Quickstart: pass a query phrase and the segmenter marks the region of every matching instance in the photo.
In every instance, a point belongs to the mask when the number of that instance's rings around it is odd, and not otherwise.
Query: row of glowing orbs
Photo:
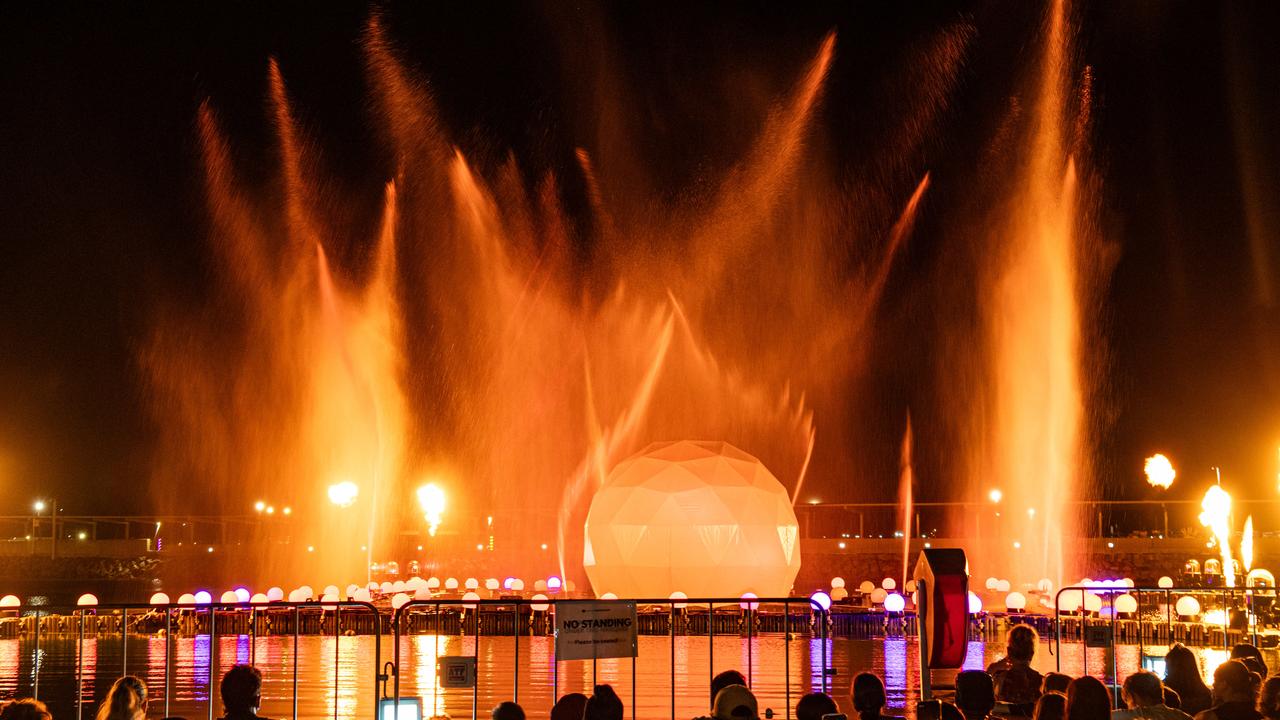
[[[358,602],[370,602],[374,593],[405,595],[405,603],[409,599],[406,591],[410,591],[416,600],[431,599],[442,584],[440,578],[433,577],[425,580],[416,577],[407,581],[385,582],[381,583],[371,582],[365,587],[352,584],[346,587],[345,597]],[[272,587],[265,593],[251,594],[247,588],[243,587],[221,593],[219,602],[225,604],[235,603],[262,604],[284,601],[286,596],[280,587]],[[152,606],[175,604],[180,605],[210,605],[213,601],[211,592],[201,590],[195,593],[183,593],[174,604],[167,593],[161,592],[154,593],[149,601]],[[510,577],[500,583],[495,577],[485,580],[485,589],[495,592],[499,587],[517,592],[524,591],[524,581],[518,578]],[[572,581],[564,583],[556,576],[543,580],[537,580],[534,585],[535,591],[557,591],[561,589],[572,590]],[[304,602],[316,597],[312,586],[304,585],[288,593],[288,602]],[[320,602],[336,602],[340,600],[338,586],[330,585],[324,588],[320,598]],[[17,607],[22,604],[18,596],[8,595],[0,600],[0,607]],[[98,600],[92,593],[85,593],[76,602],[81,606],[98,605]],[[448,578],[442,583],[446,591],[458,590],[459,584],[457,578]],[[479,589],[479,580],[469,577],[463,586],[470,591]],[[463,600],[480,599],[478,594],[469,592],[463,596]],[[546,599],[545,596],[534,595],[533,599]],[[393,606],[399,607],[393,597]]]

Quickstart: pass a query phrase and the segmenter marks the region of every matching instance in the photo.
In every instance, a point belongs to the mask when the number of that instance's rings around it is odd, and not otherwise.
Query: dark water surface
[[[457,718],[471,716],[474,703],[483,714],[499,702],[514,698],[518,667],[519,700],[531,718],[546,717],[555,693],[589,692],[594,681],[611,683],[626,703],[628,716],[647,720],[673,717],[685,720],[707,713],[710,675],[732,667],[748,673],[762,706],[785,718],[788,678],[791,707],[806,692],[822,689],[823,645],[837,674],[827,681],[842,710],[852,715],[848,687],[855,673],[869,670],[885,678],[891,713],[912,715],[920,686],[915,638],[817,640],[766,634],[753,639],[716,636],[713,647],[704,636],[640,637],[637,660],[614,660],[552,663],[553,640],[548,637],[520,637],[518,661],[515,642],[509,637],[479,638],[479,689],[442,689],[436,686],[436,656],[477,654],[474,637],[418,635],[402,639],[401,695],[422,697],[425,708]],[[370,636],[328,637],[307,636],[297,639],[298,718],[369,718],[374,714],[376,638]],[[127,660],[128,672],[143,675],[152,691],[151,717],[164,717],[165,638],[131,635],[124,659],[120,637],[87,639],[83,642],[82,717],[90,717]],[[248,636],[218,637],[215,677],[235,663],[254,662],[265,675],[263,716],[275,718],[293,718],[294,638],[277,636],[258,638],[253,646]],[[194,719],[210,717],[210,637],[175,637],[168,714]],[[42,638],[43,665],[40,678],[40,697],[50,704],[55,720],[77,718],[75,663],[78,643],[74,635]],[[0,699],[32,693],[34,645],[28,638],[0,640]],[[1061,669],[1075,676],[1086,671],[1111,681],[1111,662],[1106,649],[1086,649],[1074,643],[1062,647]],[[981,668],[1003,654],[1003,643],[971,641],[966,668]],[[1115,653],[1120,679],[1141,666],[1137,645],[1120,645]],[[1224,649],[1199,649],[1206,676],[1228,655]],[[1049,643],[1042,643],[1034,664],[1043,671],[1058,667]],[[382,662],[392,659],[393,638],[381,637]],[[1280,666],[1280,653],[1264,650],[1269,666]],[[222,714],[214,680],[213,718]],[[1145,655],[1162,655],[1165,647],[1146,647]]]

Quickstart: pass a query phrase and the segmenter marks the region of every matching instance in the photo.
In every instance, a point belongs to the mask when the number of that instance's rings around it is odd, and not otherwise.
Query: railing
[[[714,678],[715,606],[747,605],[742,610],[746,618],[748,663],[748,685],[752,685],[754,668],[752,660],[754,619],[760,605],[782,605],[784,639],[791,639],[790,608],[797,605],[805,607],[813,613],[813,623],[818,629],[822,655],[821,692],[829,691],[828,678],[831,673],[827,648],[829,612],[811,598],[752,598],[748,601],[741,598],[646,598],[624,601],[639,606],[667,606],[671,656],[670,671],[672,682],[670,699],[671,719],[676,719],[675,679],[676,675],[675,634],[677,611],[692,606],[706,606],[709,612],[708,633],[708,678]],[[395,610],[392,624],[394,633],[393,700],[396,709],[400,706],[401,629],[409,614],[420,608],[434,607],[437,624],[441,618],[440,608],[458,608],[478,612],[483,606],[498,609],[510,607],[514,618],[513,701],[519,703],[519,639],[521,632],[522,608],[531,607],[531,613],[545,613],[542,619],[549,619],[557,606],[607,601],[571,599],[509,599],[472,600],[452,599],[411,600]],[[791,718],[790,644],[784,642],[784,684],[786,720]],[[631,656],[632,720],[636,720],[637,705],[636,690],[636,657]],[[472,719],[476,719],[478,713],[479,675],[472,688]],[[560,659],[554,658],[552,697],[558,696]],[[476,621],[474,627],[476,661],[479,665],[480,622]],[[533,605],[548,606],[547,610],[533,611]],[[597,669],[593,659],[592,676],[594,686]],[[438,692],[438,684],[433,687],[433,692]],[[439,661],[438,645],[435,658]]]
[[[1111,665],[1111,677],[1118,680],[1118,666],[1115,652],[1119,619],[1115,604],[1118,596],[1127,594],[1134,598],[1135,606],[1131,616],[1141,622],[1143,609],[1143,595],[1158,594],[1164,597],[1164,625],[1166,636],[1173,638],[1175,603],[1174,595],[1209,596],[1221,598],[1222,614],[1223,650],[1229,649],[1232,635],[1231,612],[1239,598],[1245,600],[1245,626],[1240,637],[1252,633],[1253,644],[1257,644],[1257,624],[1254,609],[1254,598],[1266,596],[1274,600],[1276,591],[1272,588],[1136,587],[1094,586],[1071,586],[1060,589],[1054,596],[1054,620],[1056,669],[1061,671],[1061,648],[1063,631],[1062,600],[1065,594],[1080,593],[1081,634],[1087,634],[1090,626],[1101,626],[1107,628]],[[1092,624],[1085,615],[1086,600],[1090,594],[1106,598],[1109,618]],[[1088,674],[1088,652],[1082,655],[1083,674]],[[1140,628],[1138,634],[1139,656],[1142,657],[1143,635]],[[1090,644],[1086,636],[1086,648]]]
[[[40,699],[41,643],[41,628],[44,618],[60,615],[75,618],[77,623],[76,684],[76,719],[83,719],[83,651],[86,618],[104,612],[120,612],[121,653],[122,675],[128,672],[128,643],[130,611],[138,611],[139,619],[157,612],[163,613],[165,634],[164,689],[164,716],[171,716],[170,707],[173,658],[172,632],[175,615],[207,616],[210,641],[210,659],[207,677],[210,689],[207,716],[208,720],[214,719],[214,688],[219,655],[216,645],[219,612],[249,615],[251,662],[256,660],[256,644],[259,611],[292,612],[293,660],[292,676],[293,692],[292,719],[298,719],[298,642],[301,632],[303,610],[333,611],[335,638],[340,636],[341,616],[344,609],[365,611],[373,616],[380,635],[381,631],[381,613],[371,602],[347,601],[274,602],[267,605],[215,602],[192,605],[107,604],[90,606],[20,606],[5,608],[0,612],[17,612],[25,624],[26,617],[32,618],[34,627],[34,659],[32,696]],[[381,651],[380,643],[375,643],[374,686],[376,708]],[[335,695],[339,682],[339,659],[335,642],[334,674]]]
[[[41,650],[43,627],[51,618],[69,618],[75,623],[76,643],[75,679],[77,720],[84,718],[86,621],[97,616],[119,617],[121,674],[129,673],[129,635],[145,619],[158,622],[157,613],[163,617],[164,639],[163,715],[170,716],[173,692],[174,632],[186,620],[196,636],[207,635],[210,640],[210,656],[206,678],[210,690],[205,717],[213,719],[219,656],[217,645],[220,620],[246,617],[249,638],[250,662],[255,663],[260,615],[292,617],[292,719],[298,719],[299,638],[303,633],[303,612],[320,610],[322,623],[328,612],[332,612],[334,638],[340,637],[343,612],[357,611],[374,619],[370,626],[374,633],[373,708],[375,718],[382,700],[392,699],[398,708],[400,703],[401,639],[414,616],[433,609],[436,636],[435,661],[440,660],[439,643],[443,625],[455,610],[464,610],[464,620],[457,626],[464,634],[468,628],[465,613],[470,611],[476,661],[479,666],[479,640],[482,630],[481,615],[511,614],[514,645],[512,695],[517,703],[520,695],[520,636],[526,627],[532,632],[535,619],[548,636],[557,606],[600,601],[585,600],[504,598],[483,600],[439,599],[409,601],[390,614],[395,650],[387,673],[382,670],[381,636],[386,627],[380,610],[374,603],[354,601],[275,602],[264,604],[214,602],[194,605],[105,604],[90,606],[19,606],[0,609],[0,616],[17,612],[23,633],[29,623],[34,636],[34,664],[32,672],[32,695],[39,699],[43,660]],[[821,642],[821,689],[827,693],[832,670],[829,655],[830,613],[810,598],[700,598],[680,599],[628,599],[639,607],[666,608],[667,635],[671,640],[671,718],[676,718],[676,650],[677,618],[691,619],[685,608],[707,608],[708,678],[713,678],[717,608],[747,606],[740,610],[746,638],[748,685],[754,681],[755,626],[761,606],[781,607],[783,639],[789,641],[794,630],[805,629]],[[784,640],[783,670],[786,719],[792,714],[791,648]],[[636,658],[631,658],[632,719],[637,718]],[[560,658],[553,658],[552,699],[559,695]],[[334,697],[339,689],[339,644],[335,642],[333,677]],[[480,676],[472,687],[472,716],[478,715]],[[803,608],[808,622],[792,617],[792,608]],[[394,678],[393,695],[387,698],[385,683]],[[644,618],[661,617],[662,613],[645,613]],[[595,684],[597,666],[593,660],[592,679]],[[436,681],[432,693],[439,693],[442,687]],[[488,632],[488,636],[507,634]],[[335,702],[334,717],[339,713]]]

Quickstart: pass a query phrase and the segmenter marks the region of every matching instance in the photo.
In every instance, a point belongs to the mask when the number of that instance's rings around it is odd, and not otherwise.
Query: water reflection
[[[746,637],[717,636],[713,649],[705,636],[676,636],[641,636],[634,670],[637,719],[671,718],[686,719],[708,713],[710,675],[728,668],[744,669],[748,653],[752,662],[752,681],[762,709],[771,707],[781,719],[805,691],[822,688],[823,649],[837,674],[828,679],[830,691],[843,711],[851,713],[850,682],[858,672],[869,671],[884,677],[892,710],[912,716],[918,689],[918,646],[913,638],[866,640],[796,638],[787,642],[779,633],[753,637],[749,654]],[[555,697],[568,692],[589,692],[593,681],[611,682],[631,712],[633,668],[630,659],[555,663],[551,637],[521,637],[518,652],[512,638],[480,638],[477,689],[443,689],[437,685],[438,656],[470,656],[476,649],[475,636],[415,635],[401,638],[401,694],[423,699],[424,709],[458,718],[471,716],[473,705],[481,712],[516,696],[516,672],[519,668],[518,699],[531,717],[547,715]],[[220,636],[215,663],[209,636],[172,638],[170,716],[205,717],[209,711],[211,663],[216,676],[237,662],[254,660],[264,675],[264,717],[293,717],[294,638]],[[367,636],[337,637],[331,636],[298,639],[298,713],[301,718],[363,718],[371,716],[375,693],[375,639]],[[75,716],[77,637],[73,636],[42,637],[41,696],[52,705],[55,717]],[[121,669],[119,637],[86,638],[83,648],[85,716],[89,716]],[[1113,659],[1107,650],[1064,643],[1058,656],[1043,642],[1033,664],[1043,672],[1060,667],[1072,676],[1087,672],[1111,681]],[[32,638],[0,640],[0,699],[31,694]],[[164,636],[132,637],[130,671],[145,675],[154,698],[163,699],[166,646]],[[1120,645],[1113,656],[1120,680],[1141,666],[1141,655],[1163,655],[1166,647]],[[1001,642],[973,642],[965,667],[981,668],[1004,653]],[[1196,650],[1206,677],[1227,657],[1227,651],[1220,648]],[[1269,664],[1280,665],[1280,651],[1263,650]],[[383,661],[393,659],[391,639],[383,639]],[[157,717],[165,709],[162,701],[152,705]]]

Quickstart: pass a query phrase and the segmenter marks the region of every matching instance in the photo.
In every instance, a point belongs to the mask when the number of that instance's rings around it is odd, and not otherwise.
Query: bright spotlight
[[[417,489],[417,498],[428,524],[428,532],[430,536],[434,536],[441,521],[441,517],[446,505],[445,493],[441,487],[434,483],[427,483]]]
[[[254,507],[255,511],[260,513],[264,511],[266,507],[266,502],[260,500],[255,503]]]
[[[359,488],[354,482],[348,481],[344,481],[329,486],[328,491],[328,498],[335,505],[339,507],[349,507],[353,505],[359,494]]]
[[[42,500],[38,500],[33,504],[33,508],[36,513],[42,513],[46,508],[46,503]]]
[[[291,507],[287,506],[282,509],[282,510],[283,515],[290,516],[292,511]]]
[[[993,503],[998,503],[1002,501],[1003,495],[1001,490],[997,488],[998,489],[992,489],[988,494],[989,500]]]

